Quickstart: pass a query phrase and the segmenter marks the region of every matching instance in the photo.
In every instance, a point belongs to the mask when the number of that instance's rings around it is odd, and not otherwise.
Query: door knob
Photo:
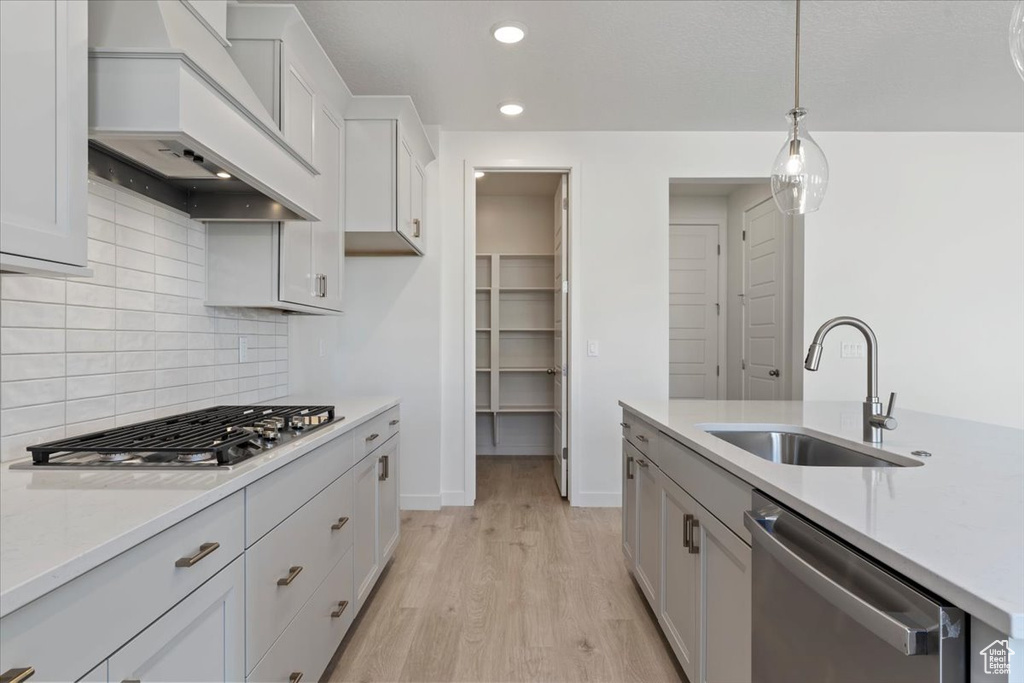
[[[773,377],[779,377],[781,372],[777,369],[771,369],[768,374]]]
[[[554,368],[548,368],[546,371],[546,373],[550,375],[554,375],[556,373],[556,369]]]

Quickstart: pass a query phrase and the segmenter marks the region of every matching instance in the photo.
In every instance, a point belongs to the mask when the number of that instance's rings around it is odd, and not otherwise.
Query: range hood
[[[198,220],[318,220],[317,170],[286,142],[280,130],[226,50],[227,42],[184,0],[90,0],[89,5],[89,100],[90,172],[176,206]]]

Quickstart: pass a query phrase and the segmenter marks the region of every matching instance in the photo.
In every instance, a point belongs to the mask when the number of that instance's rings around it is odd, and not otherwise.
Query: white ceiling
[[[560,182],[561,174],[557,173],[523,172],[488,172],[483,177],[476,180],[476,190],[478,195],[491,196],[542,196],[553,197]]]
[[[355,94],[412,95],[424,122],[452,130],[779,130],[792,103],[793,0],[596,1],[450,0],[381,1],[377,0],[300,1],[296,4]],[[810,130],[921,130],[1024,131],[1024,85],[1011,64],[1007,40],[1013,0],[804,0],[803,9],[802,104],[809,109]],[[499,45],[488,32],[501,19],[526,23],[528,37],[519,45]],[[524,102],[527,111],[515,120],[499,115],[497,103],[512,99]]]

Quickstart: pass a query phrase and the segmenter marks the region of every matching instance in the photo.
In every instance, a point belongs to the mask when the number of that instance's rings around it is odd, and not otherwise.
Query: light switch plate
[[[238,362],[243,363],[248,362],[248,339],[244,336],[239,336],[238,341]]]
[[[600,353],[599,348],[599,341],[595,340],[588,340],[587,345],[587,355],[590,357],[598,357]]]
[[[861,342],[841,342],[840,357],[854,359],[865,358],[866,350],[865,343]]]

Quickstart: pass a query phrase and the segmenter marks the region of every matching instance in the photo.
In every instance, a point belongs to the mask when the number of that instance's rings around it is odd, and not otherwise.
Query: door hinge
[[[716,303],[716,315],[719,315],[720,317],[720,304],[718,303]]]
[[[741,369],[745,370],[746,368],[746,364],[745,359],[741,359]]]
[[[742,233],[742,241],[745,241],[746,239],[746,230],[743,230]]]
[[[567,447],[563,447],[563,451],[562,456],[563,462],[567,462],[568,455],[568,451]]]
[[[716,365],[716,377],[720,376],[720,366]]]
[[[717,254],[720,255],[721,255],[721,246],[719,243],[717,246]]]
[[[568,200],[565,196],[562,199],[562,209],[567,211],[568,207]]]

